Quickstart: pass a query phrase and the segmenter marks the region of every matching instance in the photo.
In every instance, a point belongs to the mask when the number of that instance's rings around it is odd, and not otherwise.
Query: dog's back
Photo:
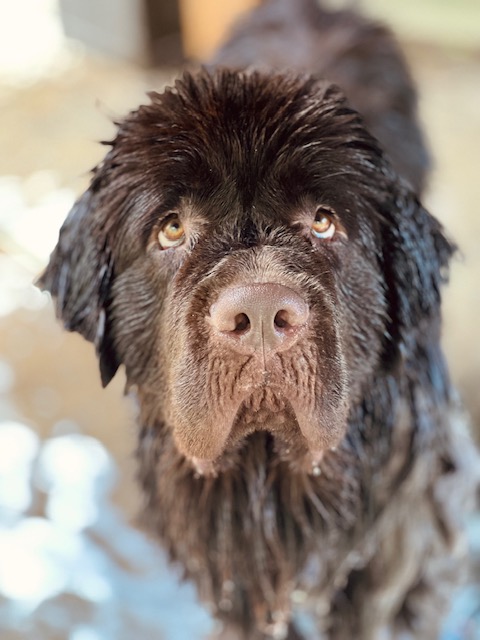
[[[391,33],[384,25],[376,24],[353,11],[328,11],[316,0],[267,0],[236,26],[228,40],[211,61],[213,65],[231,68],[248,68],[312,73],[338,84],[354,108],[361,113],[369,130],[376,136],[387,151],[395,168],[420,193],[424,185],[429,163],[424,141],[417,119],[417,98],[411,77],[402,53]]]

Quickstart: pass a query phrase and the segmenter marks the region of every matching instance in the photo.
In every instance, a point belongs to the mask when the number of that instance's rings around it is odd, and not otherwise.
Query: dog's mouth
[[[206,369],[207,375],[196,375],[186,366],[174,387],[173,408],[179,407],[171,416],[175,441],[179,450],[192,464],[200,475],[216,474],[237,464],[244,443],[254,433],[263,432],[272,437],[276,459],[289,463],[293,468],[315,474],[325,452],[337,446],[345,433],[346,425],[345,389],[332,378],[328,379],[312,370],[316,361],[313,347],[304,344],[296,353],[278,357],[270,362],[269,370],[265,371],[252,357],[228,366],[224,358],[212,356]]]
[[[265,386],[253,393],[241,404],[234,418],[232,427],[223,452],[219,457],[213,460],[194,457],[190,459],[197,473],[201,475],[216,475],[239,463],[245,443],[251,440],[254,434],[264,433],[267,437],[262,441],[269,446],[275,460],[289,463],[293,468],[315,474],[321,473],[319,465],[324,455],[324,449],[312,449],[302,431],[294,409],[286,396],[273,390],[269,387]]]
[[[303,403],[286,395],[285,388],[281,389],[265,384],[256,389],[240,403],[236,411],[226,411],[217,418],[217,425],[221,424],[221,435],[225,438],[223,443],[220,438],[214,438],[212,456],[195,455],[195,448],[183,452],[199,475],[215,475],[241,464],[243,447],[256,434],[262,433],[269,436],[261,441],[270,442],[274,459],[278,462],[286,462],[294,471],[310,473],[316,475],[320,474],[320,464],[325,452],[336,447],[339,441],[338,432],[328,433],[329,429],[322,424],[323,413],[315,411],[315,404],[303,398]]]

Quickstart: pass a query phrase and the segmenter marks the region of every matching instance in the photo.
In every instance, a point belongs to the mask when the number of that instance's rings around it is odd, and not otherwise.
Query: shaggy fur
[[[440,347],[440,290],[452,251],[439,223],[421,206],[417,195],[424,181],[425,153],[416,120],[414,92],[402,58],[389,33],[350,12],[326,13],[309,0],[277,1],[267,3],[240,26],[213,65],[245,66],[262,53],[262,69],[242,71],[216,68],[186,75],[121,122],[108,154],[67,219],[41,283],[56,299],[57,311],[67,327],[95,343],[104,385],[123,363],[130,388],[139,402],[139,478],[145,493],[149,523],[173,560],[180,563],[223,624],[222,638],[302,638],[293,621],[293,605],[303,603],[314,613],[319,637],[331,640],[435,639],[460,570],[458,537],[464,500],[473,489],[471,443],[453,415],[454,403]],[[212,326],[212,310],[227,290],[266,283],[285,286],[308,305],[308,320],[291,348],[267,356],[230,349]],[[172,212],[182,221],[187,238],[180,247],[161,250],[157,234]],[[318,206],[331,212],[340,233],[326,242],[310,232]],[[299,71],[326,72],[329,81]],[[280,70],[288,60],[297,71]]]

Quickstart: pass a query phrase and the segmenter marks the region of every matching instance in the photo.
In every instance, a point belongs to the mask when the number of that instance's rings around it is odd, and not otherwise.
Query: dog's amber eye
[[[325,239],[330,239],[335,235],[336,227],[333,218],[333,213],[327,209],[319,208],[311,228],[311,232],[316,238]]]
[[[161,228],[158,234],[158,239],[160,246],[164,249],[176,247],[182,244],[185,239],[185,233],[183,225],[177,216],[173,216],[167,220]]]

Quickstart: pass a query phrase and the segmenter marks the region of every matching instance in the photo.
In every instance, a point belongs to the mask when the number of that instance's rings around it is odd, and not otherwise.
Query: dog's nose
[[[295,343],[302,329],[306,325],[309,314],[308,305],[302,297],[290,288],[276,283],[255,283],[250,285],[231,287],[224,290],[210,308],[210,322],[219,337],[233,349],[242,353],[260,352],[264,354],[287,350]]]

